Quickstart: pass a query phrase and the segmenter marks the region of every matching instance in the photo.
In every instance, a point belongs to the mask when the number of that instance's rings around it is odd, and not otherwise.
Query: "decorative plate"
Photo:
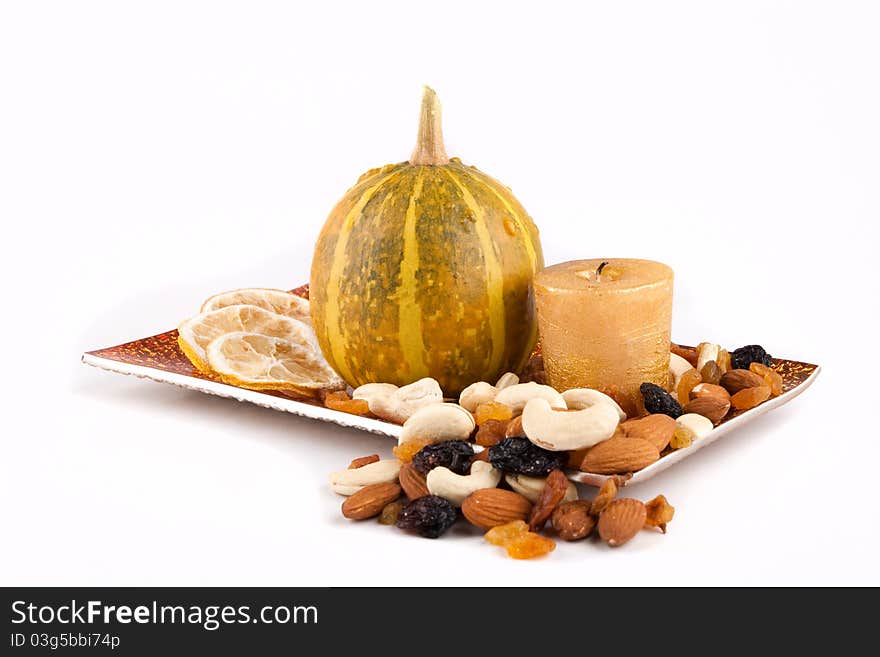
[[[280,392],[248,390],[223,383],[197,370],[178,347],[177,329],[112,347],[87,352],[81,357],[84,363],[107,371],[134,376],[253,404],[339,425],[398,438],[402,427],[382,420],[362,417],[326,408],[317,401]],[[707,435],[695,441],[690,447],[670,452],[651,465],[631,475],[613,475],[622,486],[644,481],[747,422],[788,402],[810,386],[821,370],[818,365],[786,359],[773,359],[772,367],[783,376],[783,393],[750,410],[731,413]],[[569,471],[569,478],[574,481],[598,487],[608,476],[575,471]],[[308,298],[308,286],[301,286],[292,292]]]

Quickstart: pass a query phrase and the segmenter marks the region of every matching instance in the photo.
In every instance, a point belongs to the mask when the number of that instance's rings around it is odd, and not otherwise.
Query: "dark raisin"
[[[458,515],[456,507],[446,499],[435,495],[427,495],[410,502],[400,513],[397,520],[396,526],[402,529],[415,530],[423,537],[430,538],[437,538],[456,522]]]
[[[743,369],[748,370],[751,363],[756,362],[764,365],[768,367],[771,365],[771,356],[759,345],[749,345],[739,348],[731,352],[731,369]]]
[[[674,399],[670,394],[661,387],[652,383],[645,382],[641,384],[640,391],[643,397],[645,409],[652,414],[664,414],[677,419],[683,412],[679,402]]]
[[[468,443],[463,441],[449,441],[425,446],[412,457],[412,465],[421,473],[426,474],[436,467],[443,466],[460,475],[469,474],[471,459],[474,453],[472,446]]]
[[[489,448],[489,462],[495,467],[503,471],[531,476],[544,477],[554,470],[564,467],[567,457],[565,452],[552,452],[536,446],[526,438],[513,438],[506,438],[497,444]]]

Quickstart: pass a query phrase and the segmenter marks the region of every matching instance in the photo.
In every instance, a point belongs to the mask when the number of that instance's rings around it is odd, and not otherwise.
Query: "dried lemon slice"
[[[257,306],[269,311],[288,316],[311,325],[310,309],[309,300],[282,290],[266,288],[243,288],[216,294],[210,297],[203,303],[200,312],[204,313],[234,305],[250,305]]]
[[[185,354],[198,369],[204,372],[211,372],[207,359],[207,348],[211,341],[224,334],[241,331],[261,334],[266,336],[282,338],[296,344],[303,345],[320,355],[311,327],[298,320],[252,305],[232,305],[220,309],[202,313],[183,322],[179,327],[178,343]]]
[[[330,367],[321,355],[308,346],[287,339],[250,332],[231,332],[214,339],[207,347],[207,357],[210,367],[224,382],[241,387],[256,389],[291,390],[308,394],[317,390],[344,386],[343,382]]]

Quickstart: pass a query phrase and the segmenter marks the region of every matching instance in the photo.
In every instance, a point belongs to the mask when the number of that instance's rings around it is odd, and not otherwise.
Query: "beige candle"
[[[613,395],[629,414],[634,413],[640,400],[639,385],[648,381],[667,388],[668,380],[673,282],[673,271],[661,262],[633,259],[592,259],[557,264],[541,271],[534,280],[538,324],[548,382],[560,391],[582,387],[597,389]]]

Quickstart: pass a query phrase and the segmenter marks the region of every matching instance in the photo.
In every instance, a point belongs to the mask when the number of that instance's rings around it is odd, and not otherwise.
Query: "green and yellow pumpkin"
[[[426,87],[422,103],[417,145],[409,161],[367,171],[333,208],[318,239],[311,270],[310,295],[313,324],[324,355],[333,368],[352,386],[373,382],[388,382],[403,385],[429,375],[438,380],[447,396],[455,394],[474,381],[494,381],[503,372],[520,370],[535,344],[537,334],[531,281],[544,264],[536,225],[507,187],[473,167],[447,157],[443,143],[439,102],[434,91]]]

